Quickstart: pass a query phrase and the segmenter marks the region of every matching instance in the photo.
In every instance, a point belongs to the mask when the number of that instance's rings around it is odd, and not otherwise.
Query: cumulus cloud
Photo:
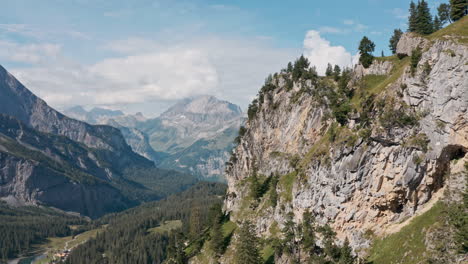
[[[328,63],[331,63],[333,65],[338,65],[342,67],[351,67],[354,63],[356,61],[356,57],[354,57],[342,46],[332,46],[329,41],[321,37],[319,32],[314,30],[307,31],[304,41],[304,54],[309,60],[312,65],[316,66],[318,74],[324,75]]]
[[[194,95],[211,94],[231,101],[245,107],[258,91],[264,79],[268,74],[279,70],[289,61],[297,56],[298,52],[269,47],[268,42],[260,38],[250,40],[211,37],[172,45],[147,39],[135,38],[112,42],[102,47],[114,55],[90,65],[86,65],[71,61],[61,54],[57,59],[43,63],[11,69],[12,73],[29,88],[54,107],[63,108],[73,105],[104,106],[123,109],[131,108],[137,111],[143,111],[151,115],[156,107],[154,104],[162,104]]]
[[[49,60],[54,58],[60,53],[61,49],[60,45],[46,43],[42,44],[20,44],[13,42],[0,40],[0,58],[4,60],[23,63],[31,63],[36,64],[46,60]]]

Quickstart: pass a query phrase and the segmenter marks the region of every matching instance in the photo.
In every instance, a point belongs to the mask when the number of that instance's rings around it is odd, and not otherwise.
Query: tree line
[[[184,242],[191,241],[192,254],[196,254],[204,241],[197,241],[208,229],[212,214],[210,209],[216,204],[220,205],[225,193],[226,185],[218,183],[199,183],[186,191],[159,201],[147,203],[137,207],[118,213],[107,215],[92,222],[93,227],[105,226],[107,227],[94,238],[75,248],[65,262],[70,264],[79,263],[123,263],[164,263],[185,263],[190,255]],[[179,219],[182,223],[182,227],[171,230],[166,230],[162,227],[166,221],[173,221]],[[159,231],[149,229],[161,227]]]
[[[86,223],[85,219],[60,212],[52,209],[34,206],[16,207],[9,206],[4,202],[0,202],[0,263],[6,263],[7,260],[29,252],[32,248],[34,244],[39,244],[45,242],[48,237],[60,237],[72,235],[79,231],[71,230],[70,225],[80,225]]]

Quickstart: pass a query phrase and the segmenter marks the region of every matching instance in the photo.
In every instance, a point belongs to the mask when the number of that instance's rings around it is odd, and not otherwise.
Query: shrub
[[[406,54],[404,53],[397,53],[398,60],[399,59],[401,60],[409,55]]]
[[[236,144],[240,144],[241,140],[241,139],[245,134],[247,130],[246,129],[244,126],[241,126],[239,129],[238,135],[235,139],[234,141]]]
[[[249,105],[247,113],[248,115],[248,119],[251,120],[254,118],[258,110],[258,100],[256,99],[254,99],[252,103]]]
[[[413,77],[415,73],[420,60],[421,60],[422,54],[422,50],[418,47],[412,51],[410,67],[411,67],[411,73]]]
[[[411,113],[409,114],[405,112],[404,108],[401,108],[397,109],[390,109],[384,110],[384,112],[380,118],[380,122],[383,127],[387,129],[390,129],[394,127],[400,127],[413,126],[417,124],[418,123],[418,119],[415,115]]]

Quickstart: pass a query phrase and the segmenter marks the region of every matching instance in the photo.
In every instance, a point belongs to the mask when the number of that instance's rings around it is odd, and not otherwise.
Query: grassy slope
[[[456,38],[459,43],[463,44],[468,45],[468,16],[463,17],[463,18],[456,22],[451,24],[444,28],[435,32],[428,36],[426,37],[430,40],[435,40],[440,39],[445,36],[451,36]]]
[[[443,211],[444,207],[442,203],[438,201],[430,210],[423,214],[414,218],[408,225],[404,227],[398,232],[390,235],[384,238],[375,240],[370,250],[370,255],[368,259],[370,263],[381,264],[389,264],[398,263],[403,264],[426,263],[427,259],[426,252],[426,247],[424,241],[426,235],[425,230],[437,223]]]
[[[162,233],[171,231],[177,229],[182,228],[182,221],[180,220],[168,220],[170,221],[165,221],[164,224],[160,225],[160,226],[148,229],[148,232],[153,233]]]

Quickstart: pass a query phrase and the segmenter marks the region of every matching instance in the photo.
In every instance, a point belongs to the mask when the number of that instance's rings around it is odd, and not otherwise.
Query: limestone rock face
[[[417,48],[423,49],[425,48],[429,45],[429,41],[426,39],[422,37],[418,36],[414,33],[406,33],[401,36],[401,37],[397,45],[396,53],[399,54],[405,54],[409,56],[411,56],[413,50]]]
[[[255,117],[246,124],[247,132],[235,150],[235,158],[227,170],[228,194],[225,203],[225,211],[230,212],[233,220],[239,222],[246,218],[252,218],[260,235],[269,236],[275,221],[281,229],[287,212],[294,212],[296,222],[301,222],[302,214],[306,209],[312,211],[320,223],[329,223],[337,232],[340,239],[348,238],[354,249],[367,248],[368,242],[363,234],[367,229],[379,234],[389,232],[388,227],[423,210],[425,205],[437,198],[447,182],[445,175],[450,174],[451,160],[457,159],[467,160],[468,144],[468,47],[448,40],[438,40],[431,44],[423,39],[406,33],[398,44],[397,52],[410,55],[412,50],[418,46],[427,48],[413,73],[407,65],[393,82],[389,84],[378,98],[382,99],[382,104],[392,104],[389,98],[397,98],[408,106],[405,111],[414,113],[418,121],[415,126],[384,128],[376,121],[369,129],[369,140],[360,136],[350,137],[344,142],[337,141],[327,145],[324,134],[329,125],[325,120],[330,110],[318,103],[316,98],[307,93],[298,94],[304,84],[296,84],[289,92],[284,86],[284,80],[279,77],[278,86],[265,96]],[[254,169],[260,175],[281,175],[277,190],[279,194],[278,205],[274,208],[261,201],[257,213],[247,216],[243,213],[249,190],[245,179],[252,175]],[[368,74],[388,75],[395,74],[392,62],[376,62],[368,69],[357,66],[353,74],[355,79]],[[296,171],[293,160],[295,156],[299,158],[303,169],[294,179],[290,186],[287,175]],[[349,122],[347,126],[352,131],[353,123]]]
[[[392,62],[388,61],[383,61],[375,60],[373,63],[369,68],[365,68],[360,64],[356,65],[354,69],[354,76],[355,78],[359,78],[366,75],[385,75],[389,74],[393,67],[393,66]]]

